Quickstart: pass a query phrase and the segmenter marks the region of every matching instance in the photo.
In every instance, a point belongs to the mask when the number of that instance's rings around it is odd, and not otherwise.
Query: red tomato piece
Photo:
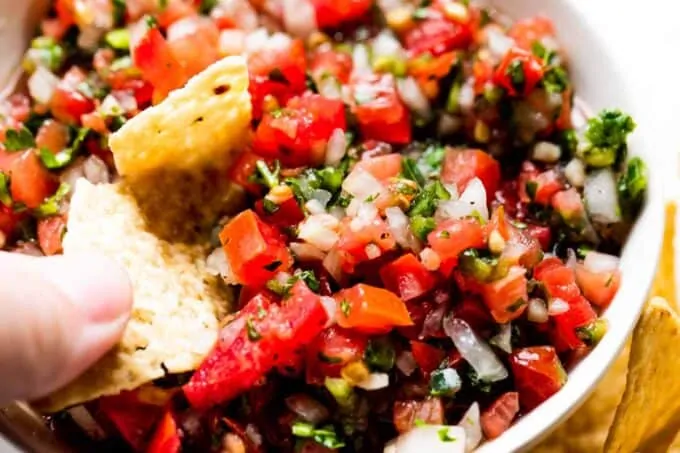
[[[578,337],[577,329],[588,325],[597,319],[597,315],[581,292],[577,285],[574,271],[566,266],[557,258],[548,258],[541,262],[534,271],[534,278],[542,283],[551,299],[558,298],[567,303],[569,307],[568,311],[551,316],[555,323],[555,334],[559,340],[560,348],[576,349],[584,345],[583,341]]]
[[[445,410],[441,398],[434,397],[430,397],[421,401],[413,400],[395,401],[393,407],[393,423],[398,433],[402,434],[409,431],[421,423],[440,425],[445,423]]]
[[[492,325],[494,321],[487,308],[475,297],[468,296],[463,298],[459,303],[454,306],[454,311],[455,317],[463,320],[470,325],[471,328],[476,331],[480,331],[486,329]],[[475,292],[482,292],[478,288]],[[460,290],[466,291],[465,287]]]
[[[325,377],[339,377],[343,367],[350,363],[362,360],[368,343],[368,338],[357,332],[333,326],[325,330],[312,341],[306,351],[306,381],[311,384],[323,384]]]
[[[505,89],[512,96],[526,96],[532,92],[538,83],[542,80],[545,69],[542,61],[530,52],[519,48],[513,48],[508,51],[500,64],[496,70],[493,79],[495,84]]]
[[[352,111],[356,118],[362,135],[365,140],[375,140],[395,144],[408,144],[411,140],[411,134],[410,113],[397,94],[394,78],[391,74],[374,74],[355,78],[351,83],[353,104]]]
[[[190,15],[173,23],[167,30],[167,42],[172,53],[182,66],[186,75],[190,77],[200,72],[214,62],[218,60],[220,56],[218,51],[219,31],[217,27],[211,19],[194,15]],[[177,2],[174,4],[182,4]]]
[[[513,266],[509,271],[507,276],[499,280],[482,285],[482,297],[486,305],[497,323],[506,323],[520,317],[526,309],[528,299],[526,271],[522,266]]]
[[[447,149],[442,168],[441,179],[443,183],[455,184],[459,192],[462,193],[473,178],[479,178],[486,190],[487,198],[490,202],[499,186],[501,173],[498,161],[484,151],[475,149],[460,150],[452,149]]]
[[[159,29],[152,26],[136,45],[132,51],[133,59],[135,66],[141,71],[143,78],[151,84],[155,88],[154,97],[155,100],[163,99],[169,92],[184,85],[189,77],[183,66],[176,57],[168,43],[161,33]]]
[[[264,203],[262,200],[258,200],[255,204],[255,210],[263,221],[268,224],[279,227],[289,227],[297,225],[305,219],[304,213],[298,204],[295,198],[290,198],[279,205],[276,211],[270,214],[264,207]]]
[[[534,239],[540,244],[541,248],[544,252],[548,252],[552,246],[552,232],[551,227],[532,224],[528,224],[526,230],[527,234]]]
[[[85,81],[86,75],[79,67],[72,67],[64,76],[55,89],[50,105],[52,113],[56,119],[64,123],[71,124],[79,124],[80,117],[85,114],[91,112],[95,109],[95,103],[78,89],[79,84]]]
[[[344,105],[340,100],[328,99],[316,94],[309,94],[304,96],[290,99],[286,108],[265,114],[257,129],[253,144],[253,148],[257,153],[267,157],[278,159],[285,165],[292,167],[321,164],[324,158],[327,144],[330,137],[336,129],[346,130],[346,123]]]
[[[551,20],[542,16],[537,16],[515,22],[508,33],[509,37],[513,38],[519,47],[527,51],[531,51],[534,43],[539,42],[544,38],[548,37],[555,38],[555,29]]]
[[[182,19],[189,17],[196,16],[197,12],[197,4],[192,0],[169,0],[161,7],[159,12],[156,16],[158,23],[162,28],[166,29]]]
[[[251,388],[277,365],[287,363],[299,349],[304,347],[323,330],[328,318],[319,296],[315,294],[302,282],[298,281],[291,290],[291,296],[279,306],[275,305],[266,306],[262,301],[251,301],[236,317],[233,321],[225,326],[220,333],[218,343],[183,389],[188,400],[196,408],[203,409],[226,402]]]
[[[8,207],[0,203],[0,232],[7,237],[13,234],[22,216],[14,211],[11,207]]]
[[[428,242],[433,250],[438,254],[442,262],[439,270],[446,276],[449,276],[458,263],[458,256],[465,250],[469,248],[482,248],[486,243],[484,229],[477,220],[468,218],[445,221],[439,224],[436,229],[428,235]]]
[[[395,153],[363,159],[356,164],[354,168],[360,168],[372,174],[378,180],[384,181],[390,178],[398,176],[401,172],[402,168],[402,155]]]
[[[265,188],[261,185],[251,181],[252,178],[256,172],[256,164],[258,160],[268,160],[248,151],[246,151],[241,153],[228,172],[229,179],[243,188],[249,193],[255,196],[262,196]]]
[[[179,453],[181,449],[181,440],[179,434],[179,429],[172,411],[167,410],[157,426],[146,453]]]
[[[495,439],[505,432],[510,426],[519,411],[520,406],[519,399],[519,394],[516,392],[507,392],[502,395],[491,404],[481,415],[480,420],[483,432],[487,439]]]
[[[270,95],[278,101],[279,105],[285,105],[291,97],[301,94],[306,90],[306,74],[307,64],[303,42],[299,40],[291,40],[290,42],[282,43],[275,47],[269,46],[255,52],[249,56],[248,64],[250,79],[249,91],[252,97],[253,111],[253,119],[259,119],[262,115],[265,96]]]
[[[123,439],[127,442],[137,451],[144,451],[154,427],[163,415],[163,406],[144,402],[139,400],[137,391],[128,391],[114,396],[106,396],[96,400],[96,410],[116,428]]]
[[[436,279],[424,266],[414,254],[408,253],[384,266],[380,270],[380,275],[385,288],[398,295],[403,301],[409,301],[417,298],[427,293],[432,290],[436,283]]]
[[[356,265],[369,259],[366,249],[368,245],[377,246],[381,255],[387,251],[392,250],[396,247],[396,242],[385,221],[378,217],[357,231],[355,231],[351,228],[351,220],[347,217],[341,224],[341,228],[340,239],[335,247],[342,254],[344,261],[343,270],[349,273],[353,273]]]
[[[364,284],[358,284],[351,288],[341,291],[335,295],[338,306],[337,322],[339,326],[363,332],[370,333],[388,332],[394,327],[413,325],[406,306],[402,300],[390,291]]]
[[[38,220],[37,226],[37,237],[39,245],[44,254],[48,256],[59,254],[63,252],[62,239],[66,229],[66,218],[62,215],[58,215]]]
[[[545,206],[549,206],[554,195],[558,192],[564,189],[564,183],[558,172],[552,169],[538,174],[533,178],[526,182],[525,189],[528,193],[529,198],[536,203]]]
[[[262,221],[253,210],[247,210],[234,217],[224,228],[220,234],[220,239],[231,267],[239,282],[245,285],[260,285],[272,278],[278,272],[288,270],[293,263],[293,259],[280,232]]]
[[[584,296],[592,303],[602,308],[608,307],[619,289],[621,281],[621,273],[619,269],[615,269],[612,271],[593,272],[585,268],[584,264],[577,264],[575,271],[575,275],[576,281]]]
[[[370,0],[310,0],[316,12],[316,20],[319,28],[335,28],[345,23],[355,21],[361,18],[369,12],[373,2]]]
[[[476,95],[480,95],[484,93],[486,89],[488,83],[492,81],[494,71],[492,66],[489,62],[480,60],[476,60],[473,65],[473,75],[475,80],[474,85],[474,90]]]
[[[446,356],[445,351],[441,349],[424,342],[418,341],[411,341],[411,351],[414,359],[425,376],[428,377],[432,372],[438,368]]]
[[[551,205],[567,225],[573,228],[583,227],[587,221],[585,205],[578,191],[574,188],[556,192],[551,201]]]
[[[462,49],[466,48],[472,41],[472,30],[469,24],[461,24],[437,17],[432,17],[419,22],[417,26],[406,33],[404,37],[404,45],[411,55],[416,56],[428,53],[433,56],[438,56],[450,51]]]
[[[310,66],[310,71],[315,81],[319,83],[327,77],[334,77],[337,82],[344,84],[348,83],[353,67],[352,57],[347,53],[339,51],[329,50],[324,50],[314,54]]]
[[[554,348],[547,346],[537,346],[524,348],[513,351],[510,357],[511,368],[522,409],[527,412],[532,410],[553,395],[566,383],[567,375]]]
[[[44,122],[39,129],[36,136],[36,146],[40,149],[46,149],[55,154],[61,151],[68,146],[69,136],[69,128],[64,124],[54,120],[50,119]]]
[[[39,157],[34,150],[26,150],[19,157],[12,162],[10,169],[10,190],[12,198],[15,202],[23,203],[27,208],[34,209],[41,205],[46,198],[54,194],[58,186],[58,182],[55,176],[50,173],[42,164]]]

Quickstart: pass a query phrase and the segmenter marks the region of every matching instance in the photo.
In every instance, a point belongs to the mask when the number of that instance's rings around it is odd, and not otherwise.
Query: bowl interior
[[[488,2],[515,19],[542,13],[553,20],[557,28],[559,40],[568,53],[571,73],[578,96],[592,112],[596,112],[603,108],[619,108],[633,115],[639,126],[631,141],[630,154],[642,157],[649,167],[650,181],[648,202],[624,249],[621,264],[623,277],[621,288],[605,315],[609,323],[609,331],[600,344],[569,373],[569,380],[561,391],[531,413],[523,418],[498,439],[482,446],[478,451],[482,453],[517,451],[535,444],[562,420],[572,413],[587,396],[615,358],[625,343],[645,301],[657,264],[663,227],[663,188],[661,183],[667,171],[663,159],[659,159],[656,146],[655,116],[650,106],[652,99],[645,97],[629,61],[613,50],[624,43],[616,43],[618,27],[614,23],[621,19],[610,14],[604,22],[609,27],[604,29],[600,26],[608,9],[594,8],[593,3],[607,4],[611,6],[614,2],[587,2],[576,0],[497,0]],[[626,8],[619,1],[617,8]]]

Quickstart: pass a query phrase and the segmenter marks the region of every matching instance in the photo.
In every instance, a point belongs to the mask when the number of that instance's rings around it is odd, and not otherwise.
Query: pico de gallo
[[[55,0],[24,58],[28,88],[0,104],[0,243],[6,250],[39,255],[61,254],[73,182],[82,176],[96,183],[110,183],[117,175],[106,138],[139,112],[156,103],[222,56],[243,55],[247,58],[253,114],[252,141],[225,175],[240,189],[244,209],[216,225],[209,267],[238,292],[238,310],[223,323],[217,344],[195,373],[168,376],[138,390],[103,398],[48,418],[60,435],[86,434],[79,445],[145,452],[410,452],[430,446],[432,451],[465,452],[501,435],[518,419],[558,392],[567,380],[566,370],[605,336],[608,324],[600,315],[612,301],[622,281],[617,256],[644,201],[647,184],[645,164],[638,158],[627,159],[627,137],[636,127],[632,117],[614,108],[592,115],[577,103],[564,50],[549,19],[539,16],[513,22],[492,9],[459,0]]]

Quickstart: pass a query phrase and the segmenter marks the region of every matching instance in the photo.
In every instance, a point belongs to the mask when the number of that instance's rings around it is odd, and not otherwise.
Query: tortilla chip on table
[[[235,154],[247,145],[251,108],[246,63],[241,57],[230,57],[217,62],[196,76],[161,103],[139,114],[111,137],[111,147],[123,180],[115,184],[93,185],[85,180],[78,181],[71,203],[64,245],[64,254],[92,251],[104,252],[126,268],[133,284],[134,304],[131,319],[119,344],[103,358],[75,381],[34,405],[41,411],[52,412],[101,397],[135,389],[165,375],[195,370],[212,348],[217,338],[219,322],[231,309],[230,293],[222,281],[207,270],[206,259],[214,247],[210,242],[210,229],[220,217],[234,207],[233,192],[223,170]]]

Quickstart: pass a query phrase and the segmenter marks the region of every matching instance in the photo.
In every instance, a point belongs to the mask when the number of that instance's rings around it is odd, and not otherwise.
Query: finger
[[[104,354],[118,341],[128,320],[132,302],[132,289],[126,273],[112,261],[102,256],[84,255],[39,258],[0,252],[0,383],[0,403],[16,399],[33,399],[47,395],[75,378]]]

